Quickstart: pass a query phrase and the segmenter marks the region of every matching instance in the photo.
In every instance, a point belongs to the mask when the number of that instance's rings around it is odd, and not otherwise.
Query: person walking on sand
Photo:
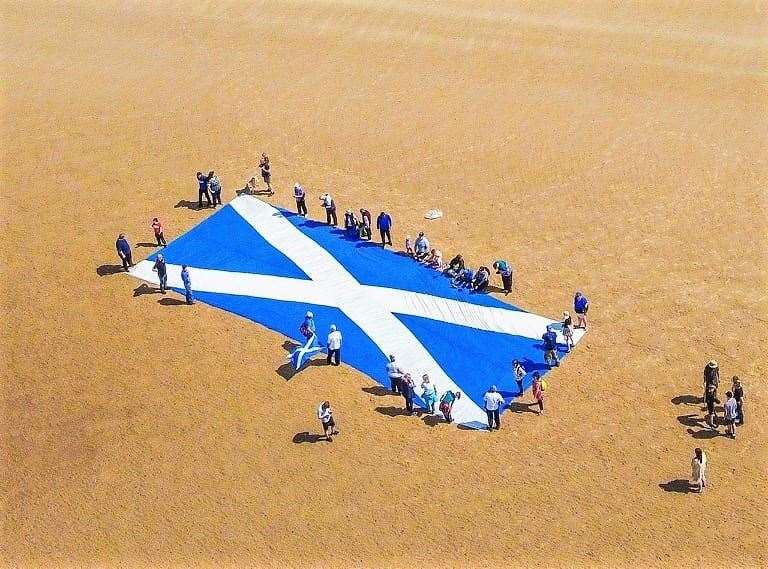
[[[496,386],[492,385],[483,397],[485,410],[487,415],[488,429],[490,431],[494,429],[494,423],[496,431],[500,429],[500,409],[504,402],[504,398],[497,390]]]
[[[703,374],[704,378],[704,390],[706,395],[707,386],[712,385],[714,386],[714,392],[715,400],[717,403],[717,391],[719,383],[719,368],[717,360],[710,360],[710,362],[705,366]]]
[[[186,305],[194,305],[194,299],[192,289],[191,281],[187,265],[182,265],[181,275],[182,281],[185,289]]]
[[[707,457],[701,448],[695,448],[693,457],[691,463],[692,474],[691,475],[691,491],[701,494],[706,486]]]
[[[589,301],[580,291],[575,293],[574,300],[574,312],[576,313],[577,319],[576,328],[581,328],[587,331],[587,314],[589,307]]]
[[[544,413],[544,392],[546,388],[544,381],[543,381],[539,372],[534,372],[533,377],[532,390],[532,394],[534,398],[534,403],[538,405],[539,408],[538,413],[540,415]]]
[[[152,269],[153,271],[157,272],[159,281],[160,288],[160,292],[165,295],[167,287],[167,268],[166,263],[162,254],[158,254],[155,262]]]
[[[726,425],[726,433],[732,438],[736,439],[736,425],[738,418],[738,404],[731,391],[726,391],[726,399],[724,403],[724,413]]]
[[[396,363],[394,355],[390,355],[388,364],[387,362],[386,370],[390,383],[391,390],[393,394],[400,394],[399,389],[399,384],[404,375],[403,369]]]
[[[298,215],[306,217],[307,215],[307,210],[305,198],[306,198],[306,193],[303,187],[297,182],[296,182],[294,186],[294,197],[296,201],[297,211]]]
[[[327,225],[336,227],[338,224],[336,209],[336,205],[334,200],[329,193],[325,193],[320,196],[320,200],[326,212]]]
[[[500,275],[502,280],[504,294],[507,295],[511,292],[512,288],[512,274],[513,274],[511,266],[505,260],[501,260],[501,259],[494,262],[493,267],[496,271],[496,273]]]
[[[559,361],[557,353],[557,337],[556,333],[551,326],[548,325],[545,332],[542,337],[544,349],[544,358],[545,362],[550,368],[559,366]]]
[[[268,156],[263,152],[261,156],[260,165],[261,175],[264,182],[270,195],[274,193],[271,187],[271,169],[270,162]]]
[[[327,364],[336,366],[340,365],[340,352],[342,341],[342,335],[335,325],[330,325],[330,332],[327,338]]]
[[[389,213],[382,211],[377,218],[376,226],[380,233],[383,248],[388,244],[392,245],[391,235],[392,219]]]
[[[573,339],[573,324],[572,319],[568,311],[563,311],[562,331],[566,345],[566,352],[570,353],[571,349],[576,346]]]
[[[743,387],[738,376],[733,376],[732,381],[732,390],[734,398],[737,403],[737,424],[742,427],[744,423],[744,394]]]
[[[439,410],[442,412],[446,422],[452,423],[452,408],[454,404],[461,396],[461,392],[458,391],[454,392],[447,390],[443,395],[440,400]]]
[[[120,233],[115,244],[118,255],[122,263],[124,270],[127,271],[133,266],[131,248],[124,233]]]
[[[332,442],[332,436],[339,434],[333,417],[333,413],[329,402],[325,401],[318,407],[317,414],[318,418],[321,422],[324,434],[328,442]]]
[[[207,207],[211,207],[212,203],[211,198],[209,191],[209,181],[207,177],[201,172],[197,172],[197,175],[196,175],[199,187],[199,209],[203,209],[203,203],[202,201],[204,195],[207,202]]]
[[[518,360],[513,360],[513,372],[517,384],[519,395],[520,396],[524,395],[523,382],[524,378],[526,374],[526,370]]]
[[[158,247],[159,246],[166,247],[167,243],[164,237],[163,228],[162,224],[157,217],[153,218],[151,226],[153,230]]]
[[[406,411],[409,415],[413,415],[414,411],[413,402],[415,395],[415,383],[409,373],[405,373],[399,382],[399,389],[405,400],[405,405]]]
[[[435,406],[437,402],[437,388],[431,381],[427,373],[422,376],[422,382],[421,386],[422,392],[421,396],[427,408],[426,411],[430,414],[435,414]]]

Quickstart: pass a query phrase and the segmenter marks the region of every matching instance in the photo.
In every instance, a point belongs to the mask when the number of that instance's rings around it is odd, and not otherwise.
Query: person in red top
[[[154,231],[154,233],[158,246],[163,246],[164,248],[167,244],[163,234],[163,228],[161,223],[157,217],[153,218],[151,226]]]

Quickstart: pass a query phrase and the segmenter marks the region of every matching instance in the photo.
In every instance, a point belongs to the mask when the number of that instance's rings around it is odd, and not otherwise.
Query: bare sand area
[[[2,357],[2,563],[7,566],[501,567],[533,566],[766,567],[767,414],[768,246],[765,2],[583,2],[275,0],[267,2],[2,2],[2,14]],[[114,239],[123,230],[134,243],[151,241],[150,219],[159,215],[172,239],[210,214],[185,205],[196,198],[195,171],[216,168],[228,200],[256,170],[261,151],[272,157],[277,205],[290,206],[292,182],[301,180],[311,193],[310,214],[320,217],[316,194],[331,189],[339,205],[392,211],[397,242],[424,226],[446,255],[461,252],[475,264],[507,257],[517,269],[513,303],[556,318],[580,288],[592,299],[592,328],[576,352],[551,376],[547,414],[506,413],[500,433],[466,431],[382,412],[402,401],[376,392],[373,382],[350,368],[310,367],[288,383],[274,371],[284,362],[283,337],[210,307],[161,305],[157,294],[134,296],[135,280],[96,269],[116,262]],[[747,420],[736,441],[701,428],[701,371],[710,358],[718,359],[725,380],[738,373],[747,388]],[[334,403],[343,434],[331,444],[294,443],[295,434],[318,431],[314,408],[325,397]],[[696,445],[710,454],[710,488],[701,496],[678,492]],[[425,226],[424,210],[441,207],[446,217]],[[138,259],[153,249],[135,248]]]

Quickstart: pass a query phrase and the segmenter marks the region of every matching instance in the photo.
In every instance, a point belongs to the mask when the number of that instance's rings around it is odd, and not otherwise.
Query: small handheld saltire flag
[[[514,307],[493,296],[451,286],[451,278],[371,241],[362,241],[344,231],[273,206],[254,197],[241,195],[163,249],[170,287],[182,293],[181,265],[188,265],[196,299],[261,324],[302,344],[290,357],[297,370],[320,349],[317,337],[310,341],[300,335],[294,323],[301,322],[307,311],[313,312],[317,330],[323,333],[335,325],[344,332],[343,361],[386,386],[390,385],[387,369],[390,355],[396,358],[397,365],[417,380],[427,373],[439,396],[449,391],[462,393],[451,413],[457,423],[475,427],[487,425],[483,395],[494,384],[506,401],[521,396],[511,363],[516,359],[525,370],[522,388],[529,389],[535,372],[545,375],[550,367],[544,360],[542,336],[550,325],[557,333],[561,362],[566,353],[561,323]],[[130,274],[147,282],[158,283],[152,256],[131,269]],[[573,341],[578,343],[584,331],[573,330]]]
[[[311,357],[314,354],[322,350],[318,343],[316,334],[312,334],[307,340],[305,344],[295,349],[288,357],[292,364],[295,370],[299,370]]]

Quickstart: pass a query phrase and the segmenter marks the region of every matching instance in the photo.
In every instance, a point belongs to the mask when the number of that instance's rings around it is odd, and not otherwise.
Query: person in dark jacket
[[[116,241],[116,247],[117,253],[122,263],[124,270],[128,271],[129,267],[133,267],[131,248],[124,234],[120,233]]]
[[[364,208],[360,208],[361,221],[360,236],[363,239],[367,240],[371,240],[372,236],[371,228],[372,220],[370,211]]]
[[[202,201],[204,195],[207,202],[207,206],[211,207],[212,203],[211,198],[209,191],[209,182],[207,177],[201,172],[197,172],[197,175],[196,175],[199,186],[199,209],[203,209],[203,203]]]
[[[461,254],[457,254],[450,262],[444,272],[448,277],[454,278],[458,277],[465,268],[465,263],[463,258]]]
[[[544,348],[544,356],[545,362],[550,368],[554,366],[559,366],[559,361],[557,353],[557,337],[556,333],[551,326],[547,326],[545,334],[542,337]]]
[[[376,224],[381,236],[382,245],[384,248],[387,244],[392,245],[391,234],[392,220],[391,215],[383,211],[382,211],[377,218],[377,222]]]
[[[743,387],[738,376],[733,376],[732,381],[732,388],[733,396],[737,403],[737,422],[740,426],[744,424],[744,394]]]
[[[159,280],[160,290],[162,294],[166,294],[167,284],[167,268],[166,263],[162,254],[158,254],[154,265],[152,270],[157,272]]]
[[[707,386],[714,385],[714,396],[717,403],[717,390],[719,383],[719,368],[716,360],[711,360],[705,367],[703,372],[704,380],[704,387],[705,395],[706,397]]]
[[[510,265],[504,260],[498,260],[493,264],[493,268],[496,269],[496,273],[500,275],[502,280],[503,285],[503,289],[506,295],[510,294],[512,287],[512,269]]]

